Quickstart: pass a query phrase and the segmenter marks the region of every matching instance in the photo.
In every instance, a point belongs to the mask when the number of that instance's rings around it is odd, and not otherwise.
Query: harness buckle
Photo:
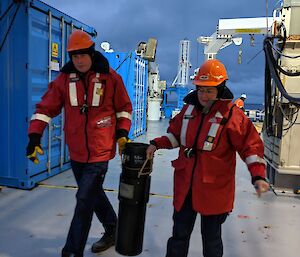
[[[192,148],[188,148],[184,149],[184,154],[186,158],[191,158],[195,156],[195,150]]]
[[[87,114],[88,112],[88,105],[87,104],[83,104],[80,108],[80,113],[83,114]]]

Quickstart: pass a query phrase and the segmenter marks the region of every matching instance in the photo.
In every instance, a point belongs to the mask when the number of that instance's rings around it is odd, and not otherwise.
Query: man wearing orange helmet
[[[38,154],[43,154],[41,139],[43,132],[50,120],[59,114],[64,107],[65,117],[65,136],[71,160],[71,165],[78,187],[76,198],[76,206],[65,246],[62,251],[62,257],[82,257],[90,228],[94,211],[105,230],[103,237],[92,246],[92,252],[101,252],[114,245],[117,217],[103,189],[103,183],[108,167],[108,161],[115,156],[117,141],[120,154],[125,147],[131,123],[132,106],[121,77],[113,70],[109,66],[107,59],[99,52],[95,50],[95,45],[91,37],[85,31],[77,30],[70,35],[67,50],[71,60],[62,68],[60,73],[55,80],[51,82],[47,91],[36,106],[36,111],[31,120],[28,132],[29,136],[29,142],[27,148],[27,157],[35,163],[39,163]]]
[[[166,257],[184,257],[188,255],[189,242],[196,218],[198,212],[201,216],[201,231],[204,257],[223,257],[223,246],[220,228],[233,208],[235,186],[236,151],[247,165],[252,177],[252,181],[258,195],[269,190],[269,185],[266,181],[265,176],[264,146],[254,126],[244,113],[231,102],[233,95],[225,84],[228,77],[224,65],[218,60],[208,60],[201,66],[193,83],[197,89],[189,94],[184,99],[186,103],[180,113],[171,120],[166,135],[151,140],[147,152],[147,158],[152,159],[157,149],[171,149],[179,147],[179,158],[171,162],[174,169],[174,210],[173,219],[174,223],[172,236],[168,239]]]

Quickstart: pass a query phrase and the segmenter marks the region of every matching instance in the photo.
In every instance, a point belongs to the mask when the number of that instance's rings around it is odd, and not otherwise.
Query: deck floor
[[[42,182],[43,184],[29,191],[4,187],[0,192],[0,257],[58,257],[65,242],[75,203],[76,183],[70,170]],[[237,165],[236,194],[235,208],[223,226],[224,257],[300,257],[300,241],[298,237],[300,230],[300,198],[295,196],[287,195],[276,196],[270,191],[258,199],[254,193],[249,174],[244,163],[239,159]],[[159,150],[155,157],[151,185],[151,195],[147,208],[143,252],[137,256],[151,257],[165,256],[166,243],[170,235],[172,227],[172,215],[173,211],[172,202],[173,181],[170,161],[176,158],[177,150]],[[116,158],[110,162],[109,169],[104,185],[107,190],[107,194],[115,209],[118,209],[117,193],[121,168],[120,157]],[[90,250],[92,243],[100,237],[103,229],[95,217],[94,219],[85,251],[85,257],[99,256],[112,257],[121,256],[112,248],[98,255],[92,254]],[[136,139],[137,142],[147,142],[151,139],[165,132],[168,124],[167,120],[153,121],[148,123],[148,130],[146,134]],[[197,257],[202,256],[202,250],[199,217],[198,218],[192,236],[190,244],[189,257]]]

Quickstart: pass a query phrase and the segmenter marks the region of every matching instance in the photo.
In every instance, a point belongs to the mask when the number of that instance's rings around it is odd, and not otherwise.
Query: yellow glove
[[[117,140],[118,146],[119,155],[123,155],[122,154],[125,148],[126,144],[127,143],[131,141],[125,137],[122,137]]]
[[[33,133],[29,135],[29,139],[30,139],[26,150],[26,154],[28,159],[29,159],[36,164],[40,163],[39,162],[38,157],[37,159],[37,154],[43,155],[44,153],[44,152],[41,146],[40,141],[41,135]]]
[[[41,146],[36,146],[35,145],[34,150],[31,154],[27,155],[28,160],[29,159],[36,164],[38,164],[39,163],[39,159],[37,157],[37,153],[41,155],[45,154],[44,153],[44,152]]]

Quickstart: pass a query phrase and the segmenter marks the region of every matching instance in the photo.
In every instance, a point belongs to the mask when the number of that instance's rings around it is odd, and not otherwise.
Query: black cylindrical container
[[[118,219],[116,243],[115,247],[117,252],[123,255],[130,256],[134,256],[142,253],[143,243],[144,226],[145,222],[146,206],[149,199],[150,181],[151,177],[149,175],[152,170],[152,161],[146,161],[146,150],[148,146],[147,144],[139,143],[127,143],[123,153],[122,164],[122,172],[120,177],[119,194],[118,196],[119,200],[119,206]]]

